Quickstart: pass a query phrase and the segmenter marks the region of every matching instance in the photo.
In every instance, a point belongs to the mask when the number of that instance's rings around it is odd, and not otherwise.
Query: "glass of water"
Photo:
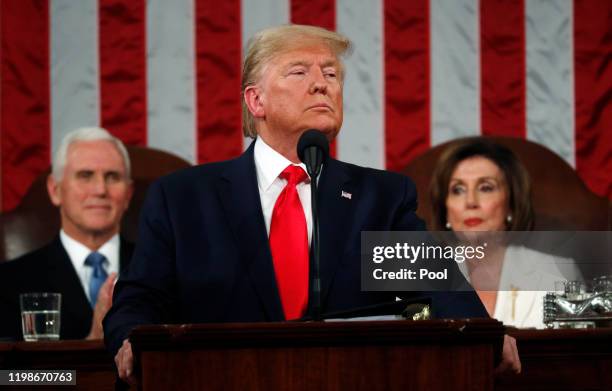
[[[60,319],[61,297],[61,293],[25,293],[20,295],[20,301],[22,321],[22,330],[25,341],[48,341],[59,340],[60,328]]]

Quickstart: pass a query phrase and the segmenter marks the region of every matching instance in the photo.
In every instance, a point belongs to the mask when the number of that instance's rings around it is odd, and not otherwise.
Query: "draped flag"
[[[80,126],[102,125],[128,144],[154,147],[174,153],[195,164],[237,157],[248,143],[241,135],[240,71],[242,51],[250,35],[263,28],[288,22],[318,25],[344,33],[355,42],[354,52],[346,60],[348,72],[345,82],[345,121],[332,152],[343,161],[397,171],[432,146],[459,137],[483,134],[525,138],[545,145],[571,164],[592,191],[604,197],[612,197],[612,31],[612,2],[605,0],[222,0],[0,0],[0,180],[3,211],[14,209],[35,177],[49,166],[51,154],[65,133]]]

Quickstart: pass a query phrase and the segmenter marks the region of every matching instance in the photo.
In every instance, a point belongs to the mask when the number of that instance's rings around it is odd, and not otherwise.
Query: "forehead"
[[[313,42],[313,43],[297,47],[285,48],[278,54],[270,59],[264,68],[263,73],[265,74],[266,70],[272,68],[282,68],[290,65],[294,63],[315,63],[321,65],[328,65],[337,66],[340,64],[339,60],[335,54],[327,44]]]
[[[451,179],[461,179],[465,180],[474,179],[479,179],[485,177],[495,178],[502,180],[503,178],[503,173],[497,164],[488,158],[481,156],[475,156],[468,158],[461,161],[457,164],[451,176]]]
[[[77,141],[69,145],[67,153],[66,170],[102,170],[125,171],[125,167],[122,155],[111,141],[103,140],[97,140],[95,141]]]

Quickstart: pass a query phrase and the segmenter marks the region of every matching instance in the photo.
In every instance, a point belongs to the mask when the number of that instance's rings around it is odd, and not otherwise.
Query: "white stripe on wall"
[[[170,2],[163,0],[148,0],[146,13],[147,53],[148,146],[164,150],[177,155],[192,163],[196,163],[196,102],[195,85],[196,81],[195,58],[195,12],[193,0],[178,0]]]
[[[242,34],[243,59],[248,40],[257,32],[268,27],[290,23],[290,0],[241,0]],[[245,150],[252,140],[249,138],[244,138],[243,146]]]
[[[480,71],[479,4],[478,0],[430,0],[431,97],[431,140],[432,146],[455,138],[480,134]]]
[[[526,26],[527,98],[527,136],[530,140],[541,143],[558,154],[571,165],[575,166],[574,149],[574,131],[575,127],[574,110],[573,45],[572,0],[531,0],[526,2]]]
[[[51,0],[50,5],[50,57],[51,67],[50,71],[51,117],[51,145],[52,151],[56,150],[63,136],[68,132],[82,126],[100,126],[100,109],[98,50],[98,27],[97,0]]]
[[[290,0],[241,0],[242,22],[242,38],[243,48],[245,48],[248,40],[257,32],[265,28],[289,23],[290,19]]]
[[[367,167],[384,168],[385,157],[384,144],[384,123],[383,56],[383,7],[382,0],[337,0],[337,30],[350,38],[354,45],[354,51],[345,61],[347,71],[344,89],[344,122],[338,138],[338,159]]]

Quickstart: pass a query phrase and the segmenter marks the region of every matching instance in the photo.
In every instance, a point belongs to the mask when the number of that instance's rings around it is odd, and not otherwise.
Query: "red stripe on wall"
[[[426,151],[430,145],[430,114],[429,110],[430,100],[429,15],[428,0],[405,1],[401,0],[385,0],[384,5],[385,110],[385,135],[386,169],[400,171],[414,158]]]
[[[525,10],[524,0],[509,1],[505,0],[480,0],[481,79],[481,106],[482,134],[487,135],[517,137],[526,138],[526,81]]]
[[[291,14],[290,19],[292,23],[299,24],[319,26],[330,30],[335,31],[336,27],[336,0],[291,0]]]
[[[129,145],[146,145],[147,141],[146,62],[146,29],[145,0],[99,0],[99,59],[101,114],[101,125]]]
[[[575,135],[576,169],[589,188],[599,195],[612,198],[612,64],[612,3],[607,1],[575,0],[574,5],[574,55],[576,131]]]
[[[37,175],[47,169],[50,163],[50,106],[49,45],[49,15],[48,2],[43,0],[2,0],[0,4],[0,130],[0,141],[2,192],[2,210],[6,211],[15,207]]]
[[[336,0],[291,0],[290,9],[291,15],[290,17],[291,23],[316,26],[325,28],[329,30],[335,31],[336,27]],[[337,156],[337,142],[335,139],[330,145],[330,154],[333,158]]]
[[[197,99],[197,158],[199,163],[224,160],[237,156],[242,153],[241,102],[240,88],[241,70],[241,17],[240,0],[229,0],[216,2],[203,0],[196,0],[196,39]]]

